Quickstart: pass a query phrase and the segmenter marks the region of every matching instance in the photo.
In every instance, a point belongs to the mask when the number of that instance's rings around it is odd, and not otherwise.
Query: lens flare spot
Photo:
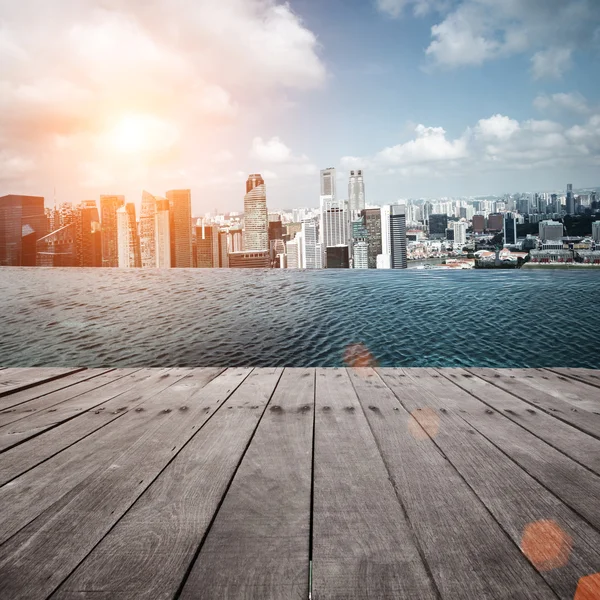
[[[597,573],[580,578],[575,595],[574,600],[600,600],[600,573]]]
[[[562,567],[567,564],[572,547],[572,539],[554,520],[540,520],[526,525],[521,542],[521,550],[539,571],[547,571]]]
[[[348,345],[345,350],[343,359],[346,366],[358,368],[373,367],[377,367],[377,362],[371,353],[365,345],[361,343],[357,343]]]
[[[417,409],[411,412],[407,424],[410,433],[416,440],[423,440],[436,437],[439,431],[439,425],[440,421],[439,416],[435,410],[428,407]]]

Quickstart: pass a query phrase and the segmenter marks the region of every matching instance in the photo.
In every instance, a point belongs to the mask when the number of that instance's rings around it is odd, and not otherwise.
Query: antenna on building
[[[54,195],[53,199],[54,207],[54,211],[56,211],[56,188],[54,185]]]

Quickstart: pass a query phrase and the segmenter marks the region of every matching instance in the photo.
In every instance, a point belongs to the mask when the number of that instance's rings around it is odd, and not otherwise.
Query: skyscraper
[[[102,238],[99,214],[95,199],[81,202],[77,210],[76,227],[77,265],[81,267],[102,267]]]
[[[219,226],[215,224],[207,224],[203,222],[201,226],[196,226],[196,241],[197,263],[198,268],[219,268]]]
[[[0,196],[0,266],[36,266],[36,242],[47,234],[47,219],[45,214],[43,197],[15,195]]]
[[[600,221],[596,221],[592,223],[592,238],[595,242],[599,242],[600,244]]]
[[[128,203],[124,206],[120,207],[117,211],[118,252],[118,266],[121,268],[134,268],[141,267],[141,260],[140,245],[137,230],[135,207],[134,203]]]
[[[308,269],[318,269],[322,268],[322,250],[318,240],[318,228],[315,220],[307,220],[302,223],[302,229],[300,237],[302,260],[302,267]]]
[[[158,268],[171,268],[170,224],[169,205],[169,201],[162,198],[156,198],[156,205],[155,228],[155,249],[156,261],[155,266]]]
[[[320,203],[321,220],[320,239],[324,247],[342,245],[348,245],[350,240],[350,217],[347,200],[336,200],[329,196],[321,196]]]
[[[351,170],[350,175],[348,188],[349,208],[353,219],[357,217],[360,212],[365,209],[365,191],[362,170]]]
[[[516,244],[517,238],[516,217],[514,213],[508,212],[504,214],[504,245],[511,245]]]
[[[407,251],[406,230],[405,205],[391,205],[390,210],[390,230],[391,252],[391,269],[403,269],[407,268]]]
[[[320,175],[320,196],[328,196],[335,200],[336,194],[336,173],[335,168],[331,167],[326,169],[321,170]]]
[[[373,209],[366,209],[362,211],[363,218],[365,227],[367,231],[368,255],[368,268],[375,269],[377,266],[377,255],[382,254],[382,240],[381,217],[381,210],[377,208]]]
[[[365,241],[358,241],[354,243],[353,256],[353,269],[368,269],[368,243]]]
[[[264,182],[260,174],[251,174],[246,183],[246,193],[244,197],[244,222],[243,247],[245,251],[262,251],[269,250],[269,236],[268,213],[266,201],[266,188]]]
[[[101,195],[100,198],[102,235],[102,267],[118,267],[118,244],[117,221],[117,210],[125,204],[125,198],[121,195]]]
[[[446,230],[448,226],[448,218],[447,214],[431,214],[429,217],[429,237],[433,239],[437,238],[440,239],[444,237]]]
[[[139,225],[140,233],[140,243],[142,267],[147,268],[155,268],[157,260],[156,257],[156,216],[157,212],[156,207],[156,198],[146,191],[143,190]]]
[[[575,202],[573,192],[573,187],[571,183],[567,184],[566,203],[566,213],[569,215],[575,214]]]
[[[192,244],[191,196],[190,189],[183,189],[181,190],[173,190],[167,191],[167,199],[169,203],[170,233],[171,257],[171,266],[175,268],[189,268],[193,267]]]
[[[381,254],[378,255],[376,261],[376,268],[380,269],[382,268],[387,269],[391,268],[391,230],[390,225],[391,205],[385,205],[380,208],[381,236]]]

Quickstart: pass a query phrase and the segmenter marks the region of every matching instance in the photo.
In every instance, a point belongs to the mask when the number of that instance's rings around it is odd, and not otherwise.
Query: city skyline
[[[140,190],[191,189],[196,213],[237,210],[239,189],[248,173],[260,172],[268,183],[272,207],[314,206],[320,192],[314,177],[324,165],[335,166],[344,188],[351,169],[367,172],[369,201],[381,204],[403,198],[500,195],[518,190],[559,190],[568,179],[583,187],[596,186],[600,151],[600,91],[597,86],[600,5],[592,0],[576,0],[576,11],[563,2],[532,3],[526,2],[493,3],[488,0],[427,1],[423,0],[332,0],[326,4],[300,0],[230,0],[197,2],[158,0],[141,12],[132,1],[81,0],[76,9],[64,1],[32,11],[16,3],[4,8],[0,52],[3,59],[0,172],[0,194],[36,194],[72,203],[116,193],[139,205]]]

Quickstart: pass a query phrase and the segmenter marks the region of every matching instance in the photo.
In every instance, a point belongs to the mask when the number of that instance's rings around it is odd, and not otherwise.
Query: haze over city
[[[271,207],[318,206],[320,168],[335,166],[340,181],[346,182],[351,168],[365,169],[368,201],[381,205],[401,198],[501,194],[514,191],[563,190],[566,181],[575,181],[579,187],[597,186],[600,161],[600,91],[597,84],[600,42],[600,4],[593,0],[564,1],[422,0],[332,0],[325,3],[302,0],[281,3],[270,0],[158,1],[142,8],[133,1],[91,0],[48,2],[33,0],[23,3],[2,2],[0,99],[0,184],[2,193],[28,193],[62,201],[77,202],[104,194],[122,194],[139,205],[143,188],[159,194],[168,189],[191,188],[194,212],[241,210],[244,182],[250,172],[264,175]]]

